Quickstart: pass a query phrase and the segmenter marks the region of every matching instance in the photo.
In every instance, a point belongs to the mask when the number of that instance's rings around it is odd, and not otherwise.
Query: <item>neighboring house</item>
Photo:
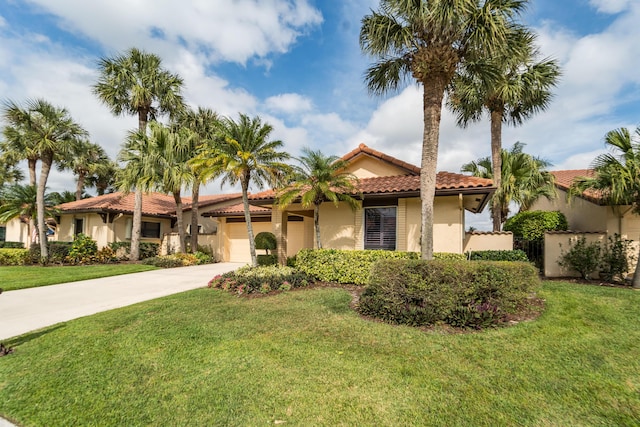
[[[589,190],[569,201],[567,197],[570,186],[576,178],[583,176],[592,176],[593,171],[588,169],[580,170],[569,170],[551,171],[555,178],[559,197],[553,200],[541,198],[533,204],[531,210],[560,211],[566,216],[568,223],[568,228],[573,231],[594,232],[604,232],[610,235],[617,233],[624,237],[634,240],[640,239],[640,217],[632,212],[631,206],[625,205],[607,206],[597,191]]]
[[[320,214],[320,225],[323,247],[339,249],[382,249],[420,252],[421,203],[420,198],[420,168],[360,144],[357,148],[342,157],[348,164],[347,171],[358,177],[361,201],[359,210],[352,211],[343,201],[336,207],[331,201],[322,204]],[[465,241],[465,210],[475,213],[482,212],[495,188],[491,180],[448,172],[439,172],[437,176],[434,212],[434,251],[439,252],[463,253]],[[114,193],[59,205],[60,212],[56,219],[58,226],[52,240],[70,241],[79,233],[88,234],[101,247],[113,242],[130,240],[134,199],[134,194]],[[199,209],[200,217],[199,232],[212,238],[206,240],[220,261],[250,262],[249,245],[241,195],[237,193],[200,197]],[[294,255],[302,248],[314,248],[313,209],[303,209],[300,204],[292,204],[283,211],[274,205],[276,193],[273,189],[250,195],[252,223],[255,236],[262,231],[274,232],[279,242],[278,252],[280,259]],[[176,231],[175,205],[173,197],[157,193],[151,193],[143,196],[142,240],[159,243],[164,240],[164,247],[175,247]],[[189,231],[191,199],[184,197],[184,227]],[[16,228],[15,233],[7,226],[7,240],[23,241]]]
[[[420,251],[421,208],[420,195],[420,168],[362,145],[342,157],[348,164],[347,171],[359,178],[362,199],[361,207],[354,212],[342,201],[337,207],[331,202],[324,203],[320,209],[320,232],[324,248],[347,249],[383,249],[409,251]],[[490,196],[495,190],[491,180],[446,172],[439,172],[437,176],[434,215],[434,251],[462,253],[465,235],[464,211],[479,212],[485,207]],[[278,254],[281,260],[286,256],[295,255],[300,249],[314,247],[313,209],[303,209],[300,204],[292,204],[283,211],[274,205],[276,194],[273,189],[250,196],[254,234],[264,231],[273,231],[278,241]],[[224,260],[242,262],[249,261],[248,240],[242,205],[211,210],[203,215],[217,218],[219,222],[219,239]]]

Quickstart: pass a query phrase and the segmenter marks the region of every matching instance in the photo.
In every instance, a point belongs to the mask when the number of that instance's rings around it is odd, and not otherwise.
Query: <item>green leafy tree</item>
[[[206,148],[194,159],[192,164],[201,171],[203,179],[222,178],[222,185],[228,183],[233,185],[240,184],[249,241],[252,266],[257,267],[257,260],[254,236],[251,220],[248,196],[249,187],[252,183],[259,188],[263,188],[265,184],[276,187],[290,171],[290,166],[284,163],[290,158],[289,154],[281,150],[283,143],[278,140],[269,140],[273,127],[267,123],[263,123],[259,116],[252,118],[241,113],[238,121],[228,118],[221,120],[220,125],[220,140],[218,145]]]
[[[117,116],[126,114],[138,116],[138,131],[144,136],[149,119],[154,121],[159,114],[177,114],[185,107],[181,93],[183,82],[178,75],[172,74],[163,68],[160,57],[132,47],[124,54],[109,58],[102,58],[99,62],[98,66],[100,74],[98,81],[93,87],[94,94]],[[138,260],[142,217],[142,190],[135,186],[137,181],[125,180],[134,186],[135,200],[131,246],[131,260]],[[132,173],[130,169],[126,174],[129,178],[140,174]]]
[[[205,149],[214,147],[217,142],[217,136],[220,119],[217,113],[208,108],[198,107],[197,111],[189,108],[185,109],[176,120],[175,127],[189,130],[193,134],[189,140],[191,143],[190,151],[193,158]],[[199,168],[195,167],[189,162],[189,166],[192,168],[193,178],[191,189],[192,201],[190,225],[191,223],[190,246],[192,252],[196,251],[198,247],[199,200],[199,194],[201,185],[203,180]]]
[[[497,1],[463,0],[432,1],[420,0],[381,0],[379,9],[364,17],[360,33],[360,44],[363,52],[379,60],[365,72],[365,81],[370,92],[374,94],[381,94],[398,89],[406,79],[412,78],[422,87],[424,128],[421,158],[421,257],[430,260],[433,256],[433,206],[435,194],[439,131],[444,94],[451,85],[456,73],[468,62],[475,62],[499,53],[505,47],[508,36],[519,27],[514,21],[527,4],[527,0],[505,0]]]
[[[73,121],[68,111],[63,108],[57,107],[42,99],[35,99],[27,102],[26,108],[22,108],[18,104],[11,102],[7,103],[4,110],[4,117],[14,128],[20,129],[23,138],[27,141],[26,145],[30,147],[30,151],[37,153],[41,162],[40,175],[37,187],[37,227],[41,250],[41,259],[46,260],[48,256],[45,221],[45,190],[50,171],[54,163],[67,157],[78,140],[89,135],[80,125]]]
[[[520,212],[527,211],[538,198],[543,197],[550,199],[557,197],[554,176],[546,170],[551,164],[546,160],[533,156],[522,151],[525,144],[516,142],[511,150],[501,149],[501,185],[492,196],[490,208],[494,217],[496,209],[500,220],[500,226],[505,222],[510,212],[509,206],[513,202],[518,203]],[[461,169],[464,172],[469,172],[474,176],[492,179],[496,182],[491,157],[486,157],[463,165]]]
[[[607,204],[612,206],[621,205],[630,205],[635,214],[640,214],[640,127],[638,127],[633,134],[625,127],[608,132],[605,137],[605,144],[611,152],[600,155],[593,161],[592,166],[594,172],[593,176],[577,178],[570,189],[569,196],[574,197],[588,190],[596,191]],[[640,289],[640,262],[638,262],[632,280],[632,284],[635,289]]]
[[[355,211],[359,206],[359,201],[352,196],[357,193],[357,178],[352,174],[345,172],[346,163],[337,156],[328,156],[319,151],[315,151],[305,148],[302,155],[298,160],[300,166],[294,166],[294,172],[291,178],[291,183],[284,187],[278,194],[278,204],[283,209],[298,200],[304,208],[314,207],[314,228],[316,236],[316,244],[318,249],[322,248],[320,229],[319,225],[320,207],[323,202],[328,201],[333,202],[337,207],[340,201],[346,202]]]
[[[493,170],[502,170],[502,124],[520,125],[535,114],[546,109],[552,98],[552,89],[557,84],[560,74],[560,68],[556,61],[548,58],[538,59],[540,55],[539,50],[535,43],[535,35],[525,29],[512,33],[508,40],[508,48],[498,54],[467,65],[453,80],[453,90],[448,103],[457,116],[458,125],[465,127],[471,122],[481,121],[485,112],[489,115],[491,126],[491,157]],[[498,232],[504,220],[500,214],[501,210],[500,206],[493,206],[493,229]],[[502,187],[500,174],[492,176],[497,189]],[[494,198],[494,202],[499,202],[499,198]]]

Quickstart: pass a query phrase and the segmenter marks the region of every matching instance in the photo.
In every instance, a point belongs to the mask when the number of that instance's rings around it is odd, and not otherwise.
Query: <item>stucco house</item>
[[[353,212],[344,202],[338,205],[328,202],[321,205],[320,228],[323,247],[341,249],[379,249],[419,251],[421,214],[420,191],[420,168],[361,144],[341,158],[348,163],[347,171],[359,178],[360,207]],[[448,172],[439,172],[437,176],[434,212],[434,251],[461,253],[465,250],[465,211],[477,213],[483,210],[495,189],[491,180]],[[81,232],[92,237],[101,247],[115,241],[125,241],[130,239],[133,205],[133,194],[115,193],[60,205],[54,240],[71,241],[75,235]],[[199,210],[200,215],[199,232],[208,237],[199,240],[206,242],[220,261],[246,262],[250,260],[249,245],[240,193],[200,197]],[[278,240],[278,255],[281,260],[296,254],[301,248],[314,248],[313,211],[295,203],[282,210],[275,204],[276,193],[273,189],[250,195],[252,223],[255,235],[263,230],[273,232]],[[176,231],[175,205],[172,196],[154,193],[143,196],[142,241],[151,241],[175,247]],[[18,227],[7,226],[7,240],[25,241]],[[184,197],[185,226],[189,227],[191,200]]]

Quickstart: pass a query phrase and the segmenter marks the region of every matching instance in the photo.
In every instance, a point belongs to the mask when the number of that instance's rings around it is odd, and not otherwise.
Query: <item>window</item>
[[[141,237],[148,238],[160,238],[160,223],[152,222],[144,222],[143,220],[141,228]]]
[[[76,236],[84,232],[84,220],[80,218],[76,218],[74,222],[74,236]]]
[[[0,226],[0,241],[2,241],[2,242],[6,240],[6,227],[4,226]]]
[[[204,227],[200,224],[197,225],[198,234],[202,234],[203,228]],[[191,225],[190,223],[187,227],[187,234],[191,235]]]
[[[364,208],[365,218],[364,249],[375,249],[396,250],[396,207],[379,207],[375,208]]]

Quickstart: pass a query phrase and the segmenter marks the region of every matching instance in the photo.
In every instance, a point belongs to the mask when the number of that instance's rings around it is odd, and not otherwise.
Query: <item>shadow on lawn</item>
[[[66,323],[63,323],[46,328],[45,328],[33,333],[28,333],[7,341],[6,345],[11,347],[12,346],[18,346],[40,337],[61,328],[66,327]]]

